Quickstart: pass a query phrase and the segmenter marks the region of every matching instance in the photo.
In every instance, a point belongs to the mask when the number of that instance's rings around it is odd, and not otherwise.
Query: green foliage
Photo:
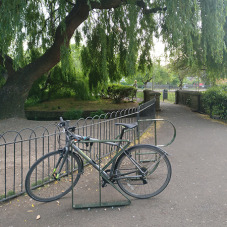
[[[83,79],[82,81],[82,79],[78,80],[74,85],[73,89],[75,93],[75,97],[78,99],[83,100],[92,100],[93,98],[89,90],[89,87],[87,78]]]
[[[105,115],[104,117],[105,112],[102,110],[97,110],[99,111],[91,112],[90,116],[93,117],[98,116],[102,118],[100,119],[104,119]]]
[[[22,70],[35,69],[35,63],[26,68],[29,63],[33,63],[42,55],[51,53],[53,49],[61,49],[61,56],[57,56],[49,65],[57,64],[58,60],[61,59],[61,64],[54,68],[49,75],[45,75],[46,80],[36,84],[30,94],[33,100],[44,99],[75,95],[83,99],[88,99],[91,93],[97,96],[101,90],[106,90],[109,82],[119,82],[122,76],[131,77],[139,70],[144,76],[146,72],[151,72],[152,64],[150,52],[153,46],[153,36],[158,37],[162,35],[171,56],[178,56],[184,67],[194,67],[200,70],[207,69],[209,77],[226,76],[227,68],[227,24],[226,20],[227,10],[226,0],[160,0],[152,1],[148,0],[138,1],[131,0],[125,1],[117,1],[111,0],[107,1],[93,0],[84,1],[46,0],[0,0],[0,57],[7,55],[12,58],[14,70]],[[70,41],[58,36],[59,34],[63,35],[69,22],[69,16],[75,17],[79,14],[81,18],[72,22],[67,33],[72,34],[76,28],[75,38],[77,47],[84,36],[81,54],[81,65],[83,74],[86,78],[84,83],[84,76],[73,66],[74,62],[71,49],[65,48]],[[50,70],[46,64],[27,77],[32,83],[35,78],[41,77],[44,71]],[[86,10],[86,2],[90,8],[89,18],[83,14]],[[82,17],[86,20],[81,29],[76,26],[82,22]],[[182,85],[184,72],[182,71],[179,80]],[[162,73],[162,77],[166,79],[167,74]],[[54,44],[55,40],[59,41]]]
[[[11,190],[9,191],[8,191],[6,195],[4,194],[0,195],[0,200],[2,200],[8,197],[13,196],[16,194],[15,191]]]
[[[128,1],[128,4],[117,8],[111,11],[107,10],[97,11],[95,18],[92,14],[83,27],[83,33],[87,38],[86,45],[83,46],[81,56],[84,75],[89,76],[89,85],[92,92],[97,93],[101,90],[107,88],[108,80],[111,82],[119,82],[123,75],[127,77],[134,75],[137,69],[137,63],[139,58],[139,64],[141,68],[151,64],[150,53],[149,51],[152,46],[152,34],[156,29],[154,20],[152,14],[143,14],[140,8],[136,6],[134,1]]]
[[[8,197],[12,196],[16,194],[15,191],[11,190],[7,192],[7,197]]]
[[[86,100],[90,100],[91,98],[90,91],[89,93],[88,83],[86,79],[84,80],[81,78],[76,79],[76,75],[68,74],[66,74],[66,79],[64,76],[63,72],[61,71],[61,67],[57,66],[50,72],[49,76],[45,75],[44,75],[35,82],[32,87],[29,93],[28,99],[28,103],[30,99],[31,100],[35,101],[35,103],[53,99],[65,98],[70,97],[76,97],[77,99]]]
[[[2,15],[0,21],[0,53],[4,55],[10,52],[14,59],[14,64],[15,68],[23,66],[24,58],[24,54],[27,53],[31,54],[32,50],[35,48],[39,48],[41,53],[43,53],[50,47],[54,40],[54,36],[56,28],[65,17],[72,8],[72,6],[65,1],[60,0],[56,1],[31,1],[19,0],[15,1],[1,0],[0,13]],[[25,48],[25,41],[28,44]]]
[[[223,85],[221,86],[216,86],[209,89],[203,94],[202,99],[203,100],[202,102],[205,109],[208,114],[210,114],[211,119],[214,115],[220,116],[219,117],[222,119],[227,119],[227,85]]]
[[[194,0],[158,0],[154,2],[149,0],[144,0],[143,2],[130,0],[118,5],[113,9],[114,1],[103,1],[95,0],[86,2],[92,7],[92,3],[98,2],[102,5],[101,10],[91,10],[90,15],[83,28],[83,31],[77,30],[75,36],[76,43],[79,44],[84,35],[86,36],[88,51],[92,56],[98,53],[99,60],[98,65],[85,64],[89,67],[100,67],[99,73],[102,79],[110,78],[110,80],[116,80],[121,75],[133,75],[135,71],[135,64],[137,61],[141,70],[144,70],[144,65],[151,66],[150,51],[152,47],[153,35],[158,37],[161,29],[161,34],[168,45],[168,50],[172,53],[176,52],[176,48],[186,55],[189,63],[197,62],[199,58],[202,59],[202,64],[210,65],[219,64],[223,66],[227,56],[225,50],[227,33],[225,32],[226,26],[226,1],[220,0],[208,0],[204,1]],[[62,23],[78,1],[47,0],[43,1],[23,0],[12,1],[6,0],[1,0],[0,13],[0,52],[2,55],[7,54],[13,56],[15,68],[21,67],[25,63],[24,55],[32,55],[32,51],[37,48],[42,55],[53,43],[57,27],[60,26],[62,32],[65,32],[65,24]],[[62,49],[62,61],[66,63],[62,65],[67,66],[67,51]],[[158,12],[160,16],[154,17],[154,12]],[[32,57],[28,60],[32,63]],[[92,85],[95,80],[91,80]],[[210,64],[213,60],[214,64]]]
[[[227,54],[226,50],[227,40],[227,2],[222,0],[194,1],[180,0],[172,0],[166,4],[168,9],[164,21],[162,33],[166,42],[168,44],[167,48],[173,58],[175,63],[175,67],[183,71],[190,71],[195,74],[200,74],[202,70],[207,72],[206,77],[210,79],[225,77],[227,70]]]
[[[135,79],[136,81],[137,79],[137,84],[139,88],[145,87],[148,82],[150,82],[154,81],[156,85],[157,84],[170,84],[172,81],[172,77],[170,73],[168,72],[167,67],[162,66],[157,62],[153,61],[152,66],[150,68],[146,67],[144,68],[144,72],[140,70],[139,71],[139,66],[138,69],[135,75],[127,78],[126,79],[127,84],[133,84]]]
[[[109,85],[107,90],[107,94],[110,98],[114,100],[114,102],[119,103],[125,98],[129,98],[133,99],[133,97],[135,97],[137,89],[135,87],[129,86],[120,85],[116,84],[111,84],[113,85]]]
[[[83,111],[81,110],[72,110],[68,111],[63,114],[63,118],[68,120],[72,120],[79,119],[82,117]]]
[[[89,90],[88,82],[88,78],[83,78],[81,71],[81,65],[79,57],[80,50],[73,45],[70,51],[64,48],[62,50],[67,57],[63,59],[66,59],[63,61],[61,61],[61,64],[56,65],[49,73],[44,75],[34,82],[33,86],[30,90],[28,98],[26,102],[26,106],[31,105],[44,101],[52,99],[64,98],[71,97],[75,97],[82,100],[87,100],[91,99],[91,94]],[[68,65],[66,68],[64,64]]]

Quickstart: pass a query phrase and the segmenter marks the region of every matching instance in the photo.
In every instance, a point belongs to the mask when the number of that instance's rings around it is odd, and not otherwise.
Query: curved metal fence
[[[27,172],[33,163],[45,154],[63,147],[65,143],[65,134],[56,126],[58,125],[51,122],[49,125],[39,126],[33,129],[29,128],[25,128],[19,131],[8,131],[0,135],[0,201],[4,201],[17,196],[25,192],[24,182]],[[80,135],[89,136],[103,140],[115,139],[120,133],[120,127],[114,124],[119,122],[130,123],[138,121],[146,123],[140,123],[139,132],[137,128],[126,133],[125,134],[125,138],[136,143],[140,133],[146,130],[150,125],[146,122],[141,120],[148,118],[155,118],[155,99],[143,104],[136,108],[121,110],[109,113],[69,122],[71,126],[76,126],[76,130],[75,133]],[[91,153],[89,153],[92,159],[95,159],[98,153],[98,147],[93,146]],[[102,155],[104,156],[109,153],[110,149],[108,145],[102,144]]]

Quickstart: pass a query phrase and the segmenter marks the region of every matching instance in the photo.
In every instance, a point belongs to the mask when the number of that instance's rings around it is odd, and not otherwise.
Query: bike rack
[[[98,172],[98,189],[96,189],[98,195],[96,196],[98,201],[94,202],[90,203],[91,202],[75,203],[74,200],[76,198],[82,198],[82,200],[88,196],[88,194],[83,194],[79,193],[76,197],[75,193],[76,194],[75,190],[77,190],[78,186],[79,183],[80,185],[81,179],[78,182],[74,188],[73,186],[72,193],[72,207],[75,209],[85,209],[105,207],[117,207],[131,204],[131,201],[126,194],[119,189],[116,185],[107,179],[103,176],[100,170],[96,172]],[[140,131],[139,133],[140,122],[153,122],[154,124],[154,128],[155,146],[161,147],[165,147],[170,145],[171,144],[172,144],[176,137],[176,129],[175,127],[170,121],[162,119],[146,119],[144,120],[138,120],[137,134],[138,138],[138,142],[140,143]],[[173,130],[173,135],[170,141],[166,144],[162,145],[158,145],[157,142],[157,122],[161,121],[167,122],[172,126]],[[120,141],[115,139],[116,140],[103,140],[81,141],[77,143],[85,143],[89,144],[90,142],[94,143],[98,143],[99,149],[98,148],[99,153],[96,161],[99,166],[101,166],[102,161],[103,157],[102,158],[101,153],[100,144],[106,144],[113,145]],[[119,200],[109,201],[104,199],[104,194],[110,195],[114,191],[110,189],[114,189],[115,192],[117,192],[123,196],[124,200]],[[103,178],[108,182],[108,186],[113,186],[111,187],[107,187],[108,191],[104,193],[103,191],[102,184],[102,178]],[[84,185],[79,189],[81,190],[85,193],[86,190],[81,189],[85,186]],[[125,142],[130,142],[127,140],[121,140]],[[73,183],[73,174],[72,176],[72,185]],[[106,170],[106,166],[104,166],[104,170]],[[82,182],[83,185],[87,182]],[[91,195],[92,198],[94,198],[94,195]],[[91,152],[91,149],[88,151]],[[93,166],[92,169],[94,169]],[[92,184],[92,182],[89,183]]]
[[[173,143],[174,139],[175,141],[176,135],[176,129],[174,125],[170,121],[163,119],[145,119],[143,120],[138,120],[138,129],[137,133],[139,142],[140,140],[140,135],[141,137],[139,130],[140,122],[153,122],[154,124],[154,131],[155,143],[154,145],[158,147],[166,147]],[[167,143],[163,145],[161,145],[157,144],[157,122],[162,122],[160,121],[165,122],[167,122],[172,126],[173,130],[173,135],[170,141]]]
[[[92,195],[93,192],[93,195],[89,197],[93,200],[95,196],[96,201],[94,202],[86,202],[83,200],[90,196],[85,192],[89,192],[83,189],[83,187],[87,185],[83,185],[81,188],[80,185],[77,193],[78,184],[81,182],[81,178],[78,182],[74,188],[73,186],[72,193],[72,207],[75,209],[85,209],[105,207],[116,207],[123,206],[131,204],[131,201],[126,194],[119,189],[118,186],[113,183],[103,176],[100,170],[98,171],[94,171],[98,173],[98,182],[96,182],[96,185],[98,184],[98,187],[96,186],[96,191],[95,189],[91,190],[89,190]],[[111,143],[108,145],[115,145],[113,144],[120,141],[118,140],[96,140],[94,141],[88,141],[90,142],[81,141],[78,143],[98,143],[99,148],[99,152],[96,163],[100,166],[105,158],[101,157],[101,148],[100,144],[106,144]],[[116,196],[116,193],[121,196],[125,200],[119,200],[109,201],[109,199],[107,199],[108,195],[115,194]],[[107,187],[102,188],[102,179],[103,177],[107,183],[108,181],[108,183]],[[87,181],[89,182],[84,182],[86,183],[90,183],[92,188],[93,186],[94,188],[93,182]],[[104,165],[103,169],[106,170],[108,166]],[[81,204],[80,200],[78,204],[77,200],[82,199],[83,201]],[[89,166],[84,168],[87,169],[91,167]],[[129,142],[130,141],[122,140],[121,141]],[[72,185],[73,183],[73,174],[72,176]],[[83,191],[82,195],[79,191]],[[91,166],[92,170],[94,170],[93,166],[92,168]],[[97,174],[96,176],[95,180],[96,178],[97,180]],[[94,173],[91,174],[95,175]],[[83,181],[82,184],[84,184],[84,183]],[[77,195],[75,194],[80,193]],[[92,178],[94,181],[93,177]],[[111,186],[113,187],[108,187]]]

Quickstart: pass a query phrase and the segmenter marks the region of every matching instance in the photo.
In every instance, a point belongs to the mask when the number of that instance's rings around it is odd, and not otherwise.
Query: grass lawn
[[[138,103],[134,101],[135,102],[129,101],[124,101],[118,104],[113,103],[113,101],[109,99],[102,99],[94,101],[85,101],[77,100],[74,98],[66,98],[64,99],[60,99],[52,100],[40,103],[33,106],[26,107],[25,110],[32,111],[52,111],[50,112],[59,111],[79,110],[86,111],[107,110],[118,110],[136,107],[138,106]]]

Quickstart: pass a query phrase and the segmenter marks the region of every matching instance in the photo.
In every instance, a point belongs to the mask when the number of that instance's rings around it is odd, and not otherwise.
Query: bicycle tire
[[[53,174],[54,169],[58,160],[60,156],[63,152],[62,150],[58,150],[47,154],[42,157],[35,162],[31,167],[27,174],[25,182],[25,188],[28,195],[35,200],[41,202],[50,202],[58,199],[70,192],[75,185],[78,181],[82,172],[82,167],[83,165],[79,157],[70,151],[67,159],[65,162],[61,172],[58,179],[54,179]],[[73,163],[73,185],[72,182],[72,177],[71,173],[72,171],[72,167],[71,163]],[[59,172],[56,169],[55,173]]]
[[[133,197],[141,199],[149,198],[157,195],[163,191],[167,186],[170,182],[172,170],[171,169],[171,165],[168,158],[163,150],[155,146],[143,144],[144,145],[137,145],[132,147],[127,150],[118,158],[115,169],[117,183],[122,190],[127,194]],[[142,171],[146,172],[148,174],[143,178],[141,172],[131,161],[128,156],[133,157],[141,167]]]

